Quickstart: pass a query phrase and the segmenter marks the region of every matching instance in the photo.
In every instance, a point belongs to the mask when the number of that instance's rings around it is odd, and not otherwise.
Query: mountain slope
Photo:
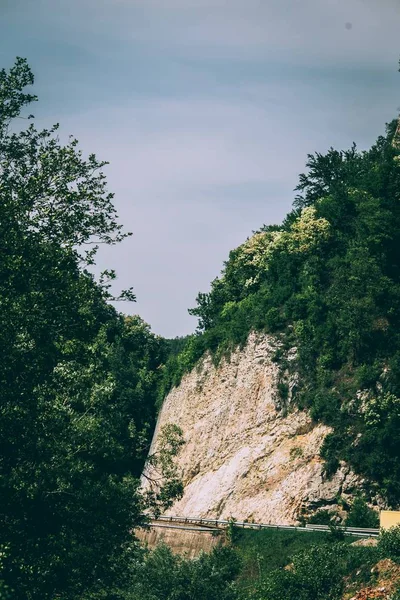
[[[180,354],[172,357],[165,369],[161,396],[180,383],[183,376],[191,371],[205,353],[209,352],[215,365],[244,345],[251,331],[279,337],[281,344],[275,352],[278,366],[277,387],[282,398],[287,399],[290,391],[284,373],[297,375],[296,391],[291,406],[307,411],[313,422],[322,424],[326,434],[318,449],[328,476],[340,475],[343,463],[349,464],[358,476],[369,482],[367,497],[382,497],[394,509],[400,502],[400,203],[400,152],[396,139],[397,121],[387,125],[387,130],[368,151],[358,151],[355,145],[347,151],[328,150],[327,154],[308,155],[308,171],[300,176],[294,208],[280,226],[264,226],[230,254],[219,277],[212,282],[210,292],[198,294],[197,307],[189,311],[200,319],[197,333],[189,338]],[[297,347],[296,358],[288,361],[287,352],[292,347]],[[250,413],[255,410],[254,400],[244,409]]]
[[[292,401],[291,392],[284,402],[279,395],[279,366],[272,360],[280,344],[274,336],[251,333],[245,347],[232,353],[229,360],[223,359],[218,366],[214,366],[210,356],[206,356],[167,396],[160,413],[151,452],[157,451],[158,433],[165,424],[173,423],[181,427],[186,442],[178,458],[178,466],[183,476],[184,494],[167,513],[172,515],[246,519],[264,522],[291,524],[298,521],[299,515],[321,508],[335,508],[339,494],[345,498],[361,486],[361,482],[344,463],[330,481],[323,474],[323,462],[319,455],[321,446],[330,429],[327,425],[313,423],[308,411],[299,410]],[[297,378],[289,378],[289,388],[293,390]]]

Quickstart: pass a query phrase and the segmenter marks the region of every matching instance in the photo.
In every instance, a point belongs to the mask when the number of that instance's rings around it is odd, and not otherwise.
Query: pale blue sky
[[[263,224],[279,222],[289,210],[294,196],[293,190],[309,152],[348,147],[354,140],[362,148],[368,147],[384,129],[384,123],[397,115],[400,103],[398,60],[400,53],[400,0],[0,0],[0,66],[10,67],[16,55],[27,57],[36,75],[36,91],[41,100],[33,109],[42,126],[60,121],[63,132],[75,134],[84,149],[111,163],[106,172],[123,223],[134,235],[119,246],[105,249],[100,256],[100,268],[116,268],[120,287],[134,286],[139,302],[118,307],[141,315],[157,333],[170,337],[192,332],[197,322],[186,313],[193,304],[198,291],[206,291],[232,249]]]

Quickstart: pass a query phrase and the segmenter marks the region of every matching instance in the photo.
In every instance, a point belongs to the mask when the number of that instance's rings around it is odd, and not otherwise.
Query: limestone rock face
[[[308,413],[289,406],[283,409],[277,392],[278,366],[271,360],[277,343],[274,337],[252,333],[244,349],[233,352],[229,361],[224,360],[215,368],[209,356],[204,358],[195,369],[184,377],[180,385],[167,395],[160,413],[151,452],[157,449],[157,433],[164,424],[173,423],[179,425],[184,433],[185,444],[178,458],[178,464],[184,482],[184,496],[166,513],[171,515],[208,517],[225,519],[232,516],[236,519],[278,524],[296,524],[301,509],[311,510],[334,507],[337,494],[350,492],[359,482],[344,464],[330,482],[323,479],[323,465],[319,455],[320,447],[329,430],[325,425],[314,425]]]

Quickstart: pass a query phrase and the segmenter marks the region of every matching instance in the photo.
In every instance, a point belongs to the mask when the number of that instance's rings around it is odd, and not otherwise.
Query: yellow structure
[[[383,529],[388,529],[393,526],[400,525],[400,511],[381,511],[380,514],[380,527]]]

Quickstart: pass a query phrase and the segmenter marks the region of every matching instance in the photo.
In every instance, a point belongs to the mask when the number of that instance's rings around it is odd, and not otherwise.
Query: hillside
[[[310,482],[334,481],[328,503],[339,490],[345,468],[356,474],[354,481],[363,481],[363,492],[368,500],[397,508],[400,496],[399,438],[400,408],[400,170],[397,121],[393,121],[369,151],[330,149],[326,155],[309,155],[306,173],[301,175],[293,210],[280,226],[264,226],[230,254],[220,277],[212,281],[210,293],[197,295],[197,307],[188,311],[199,318],[198,332],[187,340],[184,349],[166,364],[160,397],[166,396],[159,420],[180,423],[188,441],[181,457],[185,487],[184,498],[173,508],[194,513],[220,514],[235,510],[242,517],[260,514],[295,520],[292,494],[298,511],[310,504],[305,491]],[[266,340],[276,339],[275,348],[254,349],[249,333],[260,332]],[[266,450],[266,441],[275,426],[280,432],[271,449]],[[248,351],[269,365],[268,370],[249,359]],[[259,497],[260,505],[278,506],[280,510],[257,508]],[[321,487],[320,505],[325,497]],[[269,384],[264,382],[269,368]],[[300,439],[304,428],[308,437]],[[252,496],[250,505],[244,498]]]
[[[376,525],[376,507],[400,505],[400,152],[393,121],[370,151],[334,151],[309,157],[307,174],[301,175],[295,207],[281,226],[264,226],[230,254],[222,272],[191,312],[199,317],[199,330],[190,337],[164,341],[139,317],[119,314],[111,303],[136,299],[131,287],[113,295],[114,270],[105,270],[97,279],[93,274],[99,244],[113,245],[128,237],[119,221],[102,169],[107,164],[91,153],[86,159],[73,136],[64,146],[57,133],[59,125],[39,130],[27,109],[37,98],[25,90],[35,82],[27,60],[18,57],[9,71],[0,70],[0,232],[2,256],[0,263],[0,596],[1,600],[328,600],[340,600],[368,585],[373,597],[398,600],[400,589],[375,590],[374,585],[386,586],[385,576],[399,576],[400,528],[381,533],[377,548],[349,546],[331,520],[362,526]],[[189,561],[163,546],[150,553],[135,537],[135,530],[146,524],[146,514],[164,511],[288,522],[311,520],[331,522],[328,543],[308,546],[289,536],[261,536],[260,550],[238,540],[232,520],[227,529],[228,545]],[[156,488],[145,493],[140,479],[145,467]],[[147,455],[159,405],[160,409],[151,452]],[[246,581],[247,566],[256,576]],[[380,579],[372,569],[386,570]]]
[[[229,360],[224,359],[216,367],[209,356],[201,360],[195,369],[183,377],[179,386],[171,391],[163,403],[151,452],[157,452],[159,431],[167,424],[174,423],[182,429],[185,443],[177,459],[178,470],[182,473],[184,488],[183,496],[166,513],[181,516],[199,516],[226,519],[233,516],[239,520],[291,524],[319,509],[338,509],[338,499],[348,499],[363,487],[361,482],[344,462],[333,478],[327,478],[324,473],[324,464],[319,454],[322,443],[330,431],[330,427],[313,422],[308,411],[297,408],[292,397],[296,384],[296,376],[289,380],[289,396],[283,401],[279,394],[279,366],[273,359],[280,346],[278,340],[270,335],[252,333],[243,349],[233,352]]]

